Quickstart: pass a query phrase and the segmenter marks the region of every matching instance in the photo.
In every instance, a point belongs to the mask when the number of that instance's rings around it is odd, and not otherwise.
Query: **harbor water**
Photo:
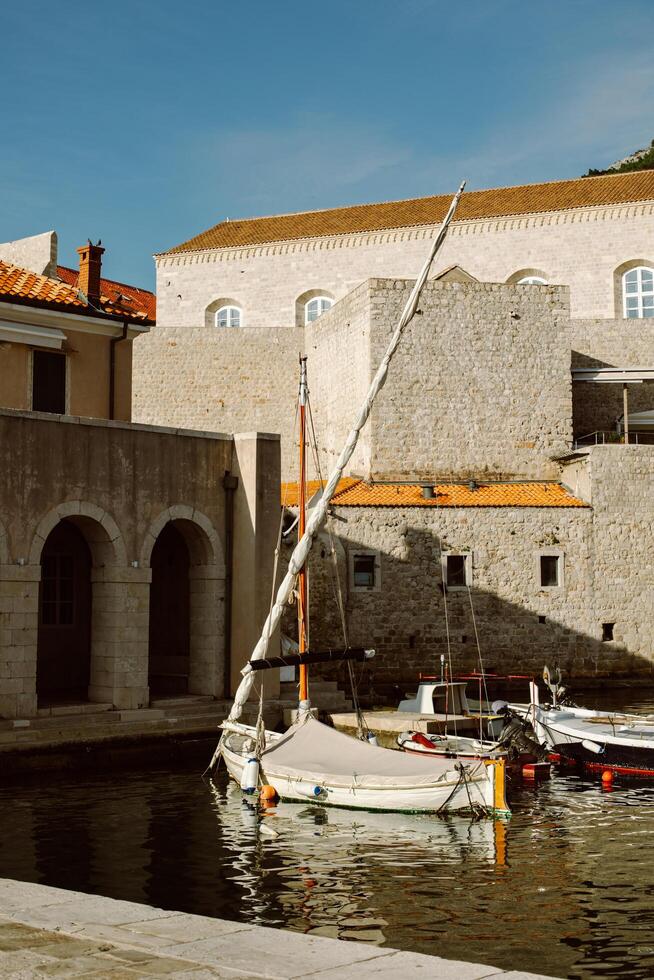
[[[600,780],[565,770],[539,785],[520,784],[511,787],[512,818],[507,822],[329,810],[316,805],[281,804],[262,815],[242,801],[241,793],[221,770],[213,781],[200,778],[198,768],[186,765],[142,771],[49,774],[0,788],[0,875],[196,913],[352,940],[563,977],[610,977],[651,978],[654,972],[654,781],[616,779],[607,789]],[[638,701],[626,693],[623,706],[653,711],[654,699]]]

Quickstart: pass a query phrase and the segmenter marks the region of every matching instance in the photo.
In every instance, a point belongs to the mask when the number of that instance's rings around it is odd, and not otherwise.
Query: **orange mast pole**
[[[305,532],[306,520],[306,415],[307,389],[306,357],[300,356],[299,420],[299,500],[298,541],[302,538]],[[298,575],[298,634],[299,654],[301,655],[307,651],[308,631],[307,584],[306,566],[303,566]],[[308,666],[300,663],[299,670],[299,702],[308,701]]]

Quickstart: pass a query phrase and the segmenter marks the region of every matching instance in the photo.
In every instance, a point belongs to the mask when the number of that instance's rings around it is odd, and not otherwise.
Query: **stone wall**
[[[148,704],[148,634],[152,551],[162,530],[171,522],[183,537],[189,553],[189,694],[225,694],[225,654],[246,661],[254,635],[266,616],[279,514],[279,438],[250,434],[233,438],[204,432],[182,432],[121,423],[0,410],[0,435],[3,457],[0,467],[0,717],[28,717],[36,714],[39,588],[43,547],[51,531],[64,520],[77,526],[91,554],[91,623],[89,700],[132,710]],[[239,474],[235,493],[232,580],[246,579],[251,590],[231,593],[232,649],[225,648],[226,532],[226,496],[222,480],[227,470]]]
[[[652,562],[652,529],[654,525],[654,454],[653,447],[629,445],[595,447],[590,451],[587,462],[593,511],[592,566],[593,579],[589,599],[594,611],[589,634],[597,641],[602,637],[602,623],[614,623],[614,641],[601,643],[600,649],[627,660],[627,666],[636,671],[644,659],[654,663],[654,566]]]
[[[481,283],[467,284],[434,281],[424,288],[419,312],[407,328],[362,438],[363,447],[350,470],[376,479],[557,477],[558,467],[550,457],[564,453],[570,447],[572,406],[567,327],[567,291],[560,287],[527,287]],[[321,379],[313,400],[321,446],[325,446],[330,460],[339,452],[363,395],[381,359],[413,284],[404,280],[370,280],[307,329],[307,350],[316,353],[311,377]]]
[[[0,260],[16,265],[42,275],[57,277],[57,253],[58,245],[56,232],[49,231],[37,235],[19,239],[11,242],[0,243]]]
[[[259,246],[159,256],[157,260],[157,316],[159,325],[193,327],[205,322],[205,310],[218,299],[231,299],[241,306],[246,327],[293,327],[296,323],[296,300],[313,289],[339,300],[360,283],[372,277],[417,277],[436,229],[431,226],[312,239]],[[541,274],[549,282],[570,286],[572,317],[612,317],[621,315],[620,300],[615,297],[615,270],[628,261],[642,259],[654,265],[654,204],[596,207],[511,218],[454,222],[434,267],[433,276],[457,264],[482,282],[512,282],[522,274]]]
[[[313,412],[321,466],[324,476],[331,470],[343,446],[347,434],[353,425],[377,367],[371,360],[371,304],[372,286],[370,281],[361,285],[305,329],[310,398]],[[366,473],[370,471],[372,447],[371,437],[372,425],[370,421],[361,433],[357,447],[348,468],[348,473]]]
[[[639,520],[632,529],[616,497],[614,509],[566,508],[432,508],[334,507],[331,528],[337,540],[339,576],[344,591],[349,643],[377,649],[372,666],[363,669],[360,692],[371,702],[392,702],[414,688],[419,673],[440,673],[440,655],[448,656],[445,603],[442,584],[441,550],[469,553],[472,563],[472,602],[467,590],[447,590],[447,604],[452,668],[456,672],[478,669],[477,631],[484,667],[502,673],[540,674],[544,664],[559,664],[569,678],[631,674],[651,675],[654,659],[651,566],[638,566],[648,545],[635,542],[637,535],[647,540]],[[333,587],[333,565],[326,537],[314,550],[311,561],[312,647],[340,646],[342,633]],[[380,590],[353,591],[347,575],[348,555],[360,549],[380,551]],[[561,553],[563,562],[563,587],[541,588],[539,576],[539,554]],[[348,688],[347,670],[343,666],[317,669],[318,675],[339,679],[344,690]],[[601,641],[604,622],[616,622],[616,642]],[[290,614],[286,629],[295,629]]]
[[[135,422],[207,430],[226,433],[255,430],[282,434],[284,472],[294,473],[293,433],[299,374],[298,358],[304,344],[304,332],[238,329],[218,331],[206,326],[157,328],[138,340],[133,349],[133,418]]]

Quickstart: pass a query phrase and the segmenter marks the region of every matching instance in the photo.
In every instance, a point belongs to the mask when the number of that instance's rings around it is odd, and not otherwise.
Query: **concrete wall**
[[[269,595],[271,558],[278,525],[279,448],[277,438],[243,437],[236,445],[232,437],[135,426],[0,410],[0,442],[4,456],[0,470],[0,716],[15,717],[35,715],[39,581],[42,549],[49,533],[63,518],[76,524],[85,538],[92,554],[92,627],[90,700],[133,709],[148,704],[148,627],[150,559],[158,534],[172,521],[186,540],[190,558],[191,630],[189,693],[219,695],[224,693],[225,660],[224,607],[225,583],[225,472],[240,467],[235,510],[257,501],[255,519],[236,522],[234,542],[235,569],[254,580],[254,595],[238,595],[231,606],[234,635],[260,627],[263,616],[261,596]],[[250,654],[238,648],[243,661]]]
[[[293,327],[296,321],[296,298],[314,289],[340,300],[361,282],[372,277],[398,277],[415,278],[425,258],[435,229],[421,227],[366,234],[353,234],[268,245],[160,256],[157,260],[157,317],[159,325],[195,327],[205,322],[205,310],[219,298],[230,298],[241,305],[246,327]],[[615,271],[624,263],[642,258],[654,266],[654,204],[585,208],[524,217],[454,222],[433,271],[434,276],[456,264],[483,282],[511,282],[522,273],[538,272],[550,282],[570,286],[572,317],[611,317],[623,315],[615,293]]]
[[[567,329],[567,290],[557,287],[434,282],[427,285],[420,300],[420,312],[408,326],[391,366],[387,383],[378,396],[351,471],[378,479],[429,478],[556,478],[559,466],[550,459],[570,447],[572,410]],[[413,284],[403,280],[370,280],[307,329],[307,351],[314,351],[312,378],[320,378],[313,401],[321,445],[325,445],[330,459],[339,452],[363,395],[381,359]]]

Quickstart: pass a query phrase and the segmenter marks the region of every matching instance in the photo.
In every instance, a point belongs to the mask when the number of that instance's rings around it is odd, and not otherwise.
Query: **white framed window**
[[[561,590],[564,585],[564,553],[559,549],[547,548],[536,553],[536,578],[539,589],[547,590]]]
[[[472,583],[472,556],[470,552],[447,552],[442,554],[441,563],[442,581],[448,590],[467,589]]]
[[[547,280],[539,276],[526,276],[518,280],[517,284],[531,284],[548,285]]]
[[[233,306],[223,306],[215,313],[215,323],[217,327],[224,328],[237,328],[242,326],[242,312],[240,308],[232,305]]]
[[[317,296],[309,300],[305,305],[305,324],[315,321],[320,315],[330,309],[333,304],[333,300],[325,296]]]
[[[643,266],[639,266],[626,271],[622,277],[623,287],[623,310],[625,318],[654,318],[654,268]]]
[[[349,571],[350,589],[355,592],[378,592],[381,588],[381,565],[379,552],[370,550],[358,550],[349,552]]]

